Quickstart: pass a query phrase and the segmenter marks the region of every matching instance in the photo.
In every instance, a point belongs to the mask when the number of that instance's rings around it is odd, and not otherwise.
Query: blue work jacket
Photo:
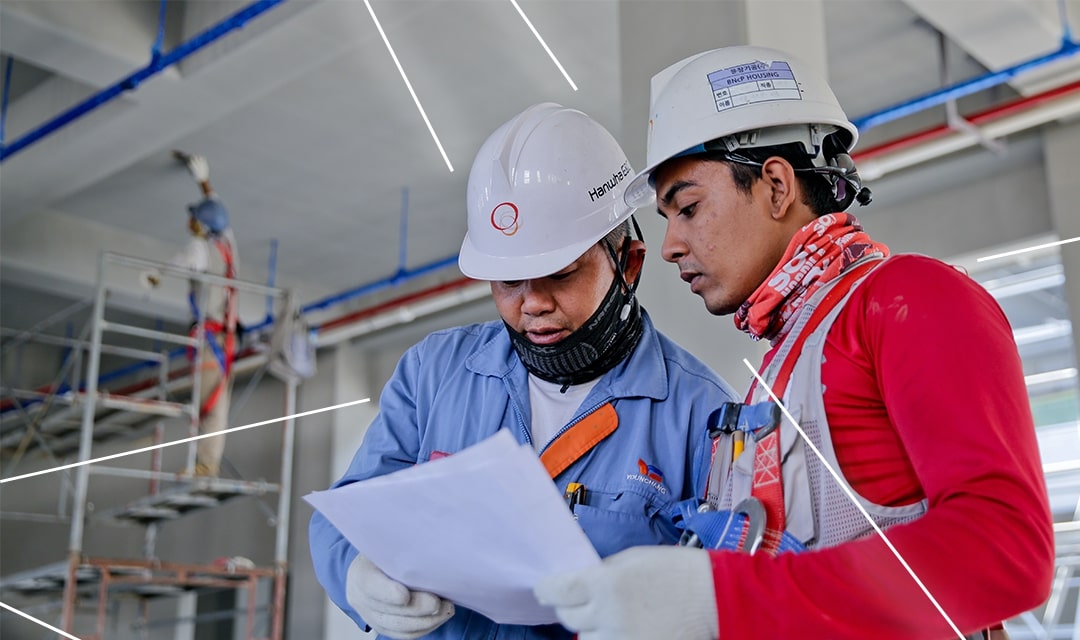
[[[581,526],[602,558],[635,545],[675,544],[679,537],[668,516],[668,506],[677,501],[703,494],[708,462],[706,424],[709,413],[725,402],[737,400],[732,388],[701,362],[657,331],[646,314],[643,335],[631,356],[603,375],[564,430],[610,402],[618,416],[618,428],[553,478],[561,492],[570,481],[585,484],[587,499],[574,508]],[[434,332],[405,353],[381,395],[379,413],[370,426],[346,474],[332,486],[336,487],[385,474],[446,454],[452,454],[507,428],[521,444],[530,443],[530,406],[527,371],[515,353],[502,322],[496,321]],[[358,551],[317,511],[310,522],[310,546],[317,576],[333,601],[362,628],[367,625],[346,600],[346,574]],[[570,638],[574,636],[558,624],[542,626],[499,625],[479,614],[458,605],[455,615],[427,638],[481,639]],[[478,524],[478,535],[500,535]]]

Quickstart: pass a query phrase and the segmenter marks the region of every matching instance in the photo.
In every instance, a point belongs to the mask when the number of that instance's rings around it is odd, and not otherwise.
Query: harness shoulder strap
[[[881,260],[874,260],[856,266],[841,276],[841,280],[834,285],[815,309],[805,325],[795,338],[783,361],[772,384],[772,388],[777,398],[782,398],[796,363],[802,352],[803,345],[835,307],[844,299],[854,286],[858,282],[874,268],[880,264]],[[755,378],[745,400],[750,404],[757,382]],[[758,372],[764,374],[763,370]]]
[[[774,555],[778,550],[786,524],[782,471],[782,458],[780,430],[774,429],[762,438],[755,448],[754,467],[751,495],[762,502],[766,513],[766,528],[762,549]],[[794,368],[801,354],[805,341],[838,304],[844,299],[856,283],[881,261],[874,260],[856,266],[842,276],[825,296],[797,335],[787,337],[794,340],[772,383],[772,388],[777,398],[782,399]],[[751,403],[754,390],[753,384],[747,396],[747,402]]]

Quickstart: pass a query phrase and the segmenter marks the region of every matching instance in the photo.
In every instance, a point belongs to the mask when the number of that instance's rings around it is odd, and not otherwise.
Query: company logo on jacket
[[[638,459],[638,474],[628,474],[626,479],[644,483],[652,487],[662,494],[667,494],[667,489],[663,484],[663,472],[658,468],[649,464],[644,459]]]

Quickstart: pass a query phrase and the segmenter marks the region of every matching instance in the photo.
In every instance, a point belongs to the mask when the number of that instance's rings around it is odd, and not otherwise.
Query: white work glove
[[[577,631],[579,640],[652,640],[659,638],[674,640],[715,640],[719,635],[717,611],[710,559],[706,550],[699,548],[664,546],[643,546],[628,549],[607,558],[599,565],[579,572],[549,576],[535,586],[534,593],[541,604],[554,607],[559,620],[570,630]]]
[[[406,586],[391,579],[365,557],[358,555],[350,565],[347,575],[346,596],[349,603],[377,634],[401,640],[412,640],[432,632],[452,617],[455,611],[453,603],[428,592],[409,590]]]
[[[139,281],[142,286],[149,289],[151,288],[155,288],[160,284],[161,278],[158,272],[150,270],[140,272],[139,277]]]
[[[209,167],[207,159],[203,156],[199,155],[188,155],[185,160],[188,169],[195,180],[200,183],[209,181]]]

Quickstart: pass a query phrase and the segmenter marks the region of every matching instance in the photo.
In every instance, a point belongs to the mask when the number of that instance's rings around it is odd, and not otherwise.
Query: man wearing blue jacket
[[[626,206],[621,195],[633,171],[618,143],[601,125],[579,111],[546,102],[529,108],[497,129],[482,146],[474,162],[468,184],[468,229],[459,257],[459,268],[469,277],[489,281],[501,320],[434,332],[404,354],[380,398],[380,410],[345,476],[334,487],[378,476],[459,451],[507,428],[519,442],[531,444],[559,489],[573,493],[577,520],[602,557],[636,545],[674,544],[679,536],[668,515],[671,504],[703,493],[707,455],[706,417],[724,402],[735,400],[731,387],[697,359],[657,331],[635,297],[646,246],[630,235],[633,209]],[[388,577],[355,550],[325,518],[316,512],[309,531],[316,574],[333,601],[358,624],[389,638],[573,638],[573,634],[559,625],[529,626],[501,625],[430,593],[414,591]],[[501,533],[478,526],[477,545]]]

